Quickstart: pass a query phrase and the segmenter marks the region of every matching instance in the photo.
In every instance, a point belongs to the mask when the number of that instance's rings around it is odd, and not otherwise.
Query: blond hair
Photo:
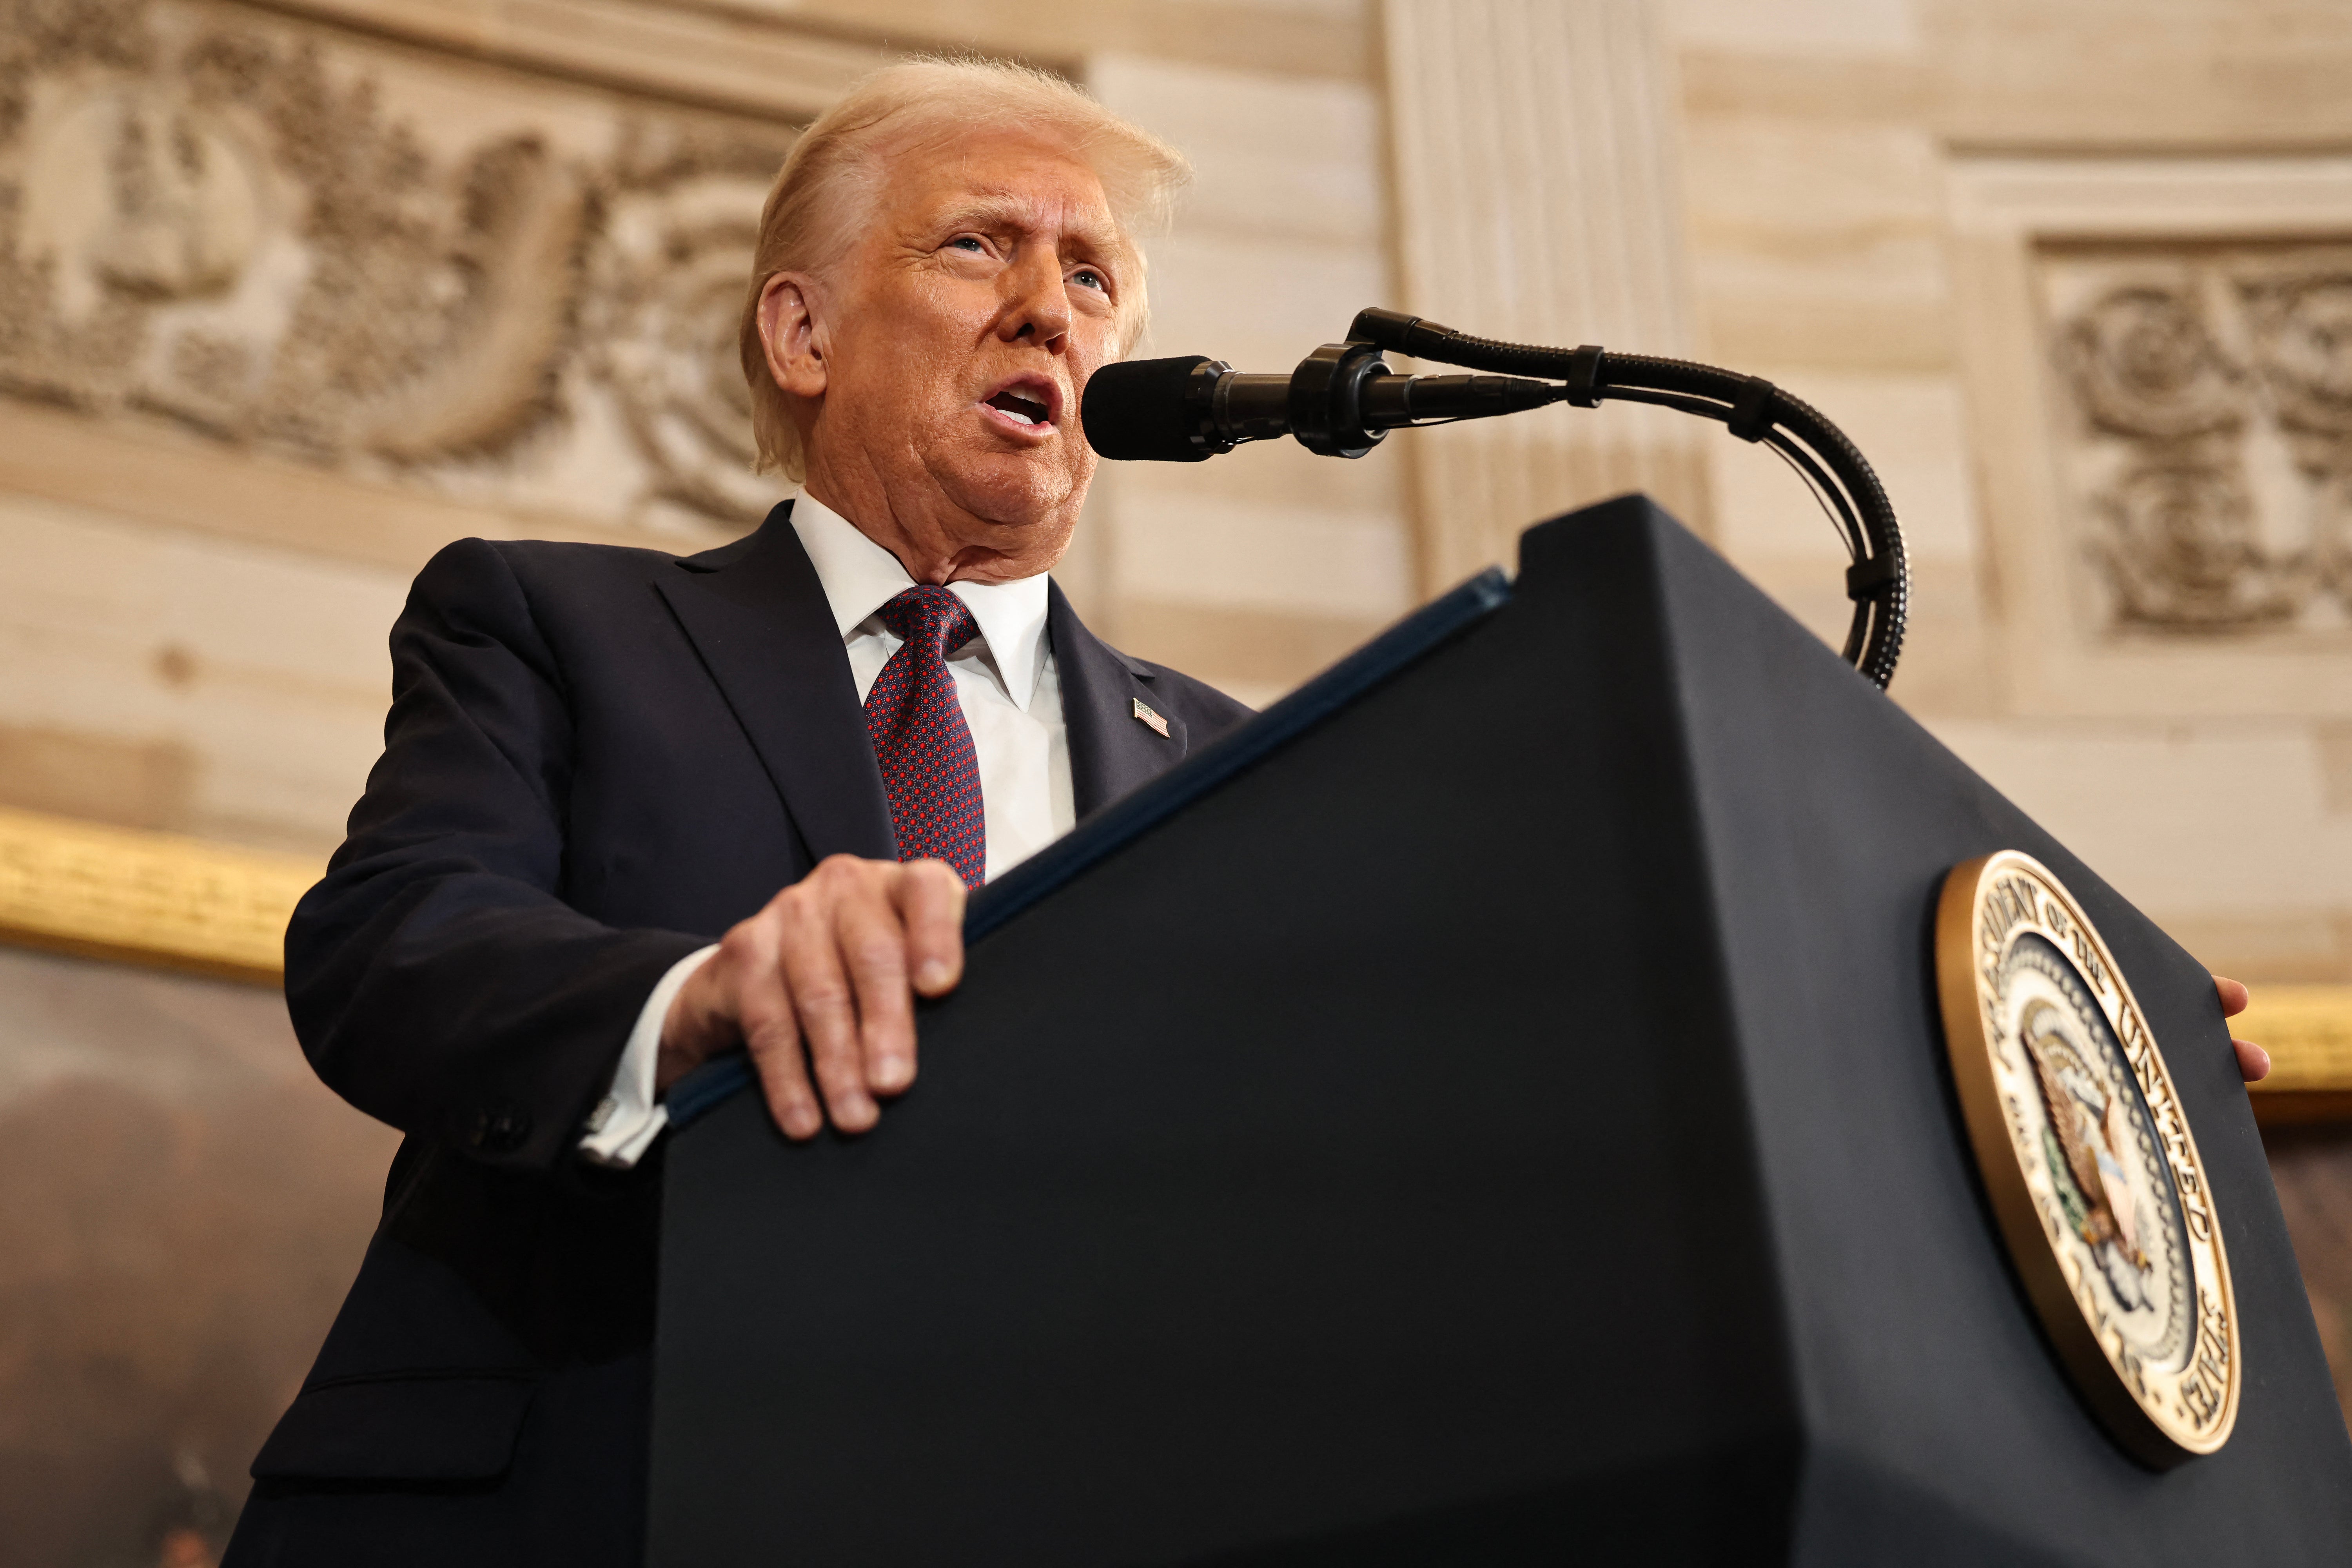
[[[926,57],[896,63],[866,74],[801,134],[786,159],[764,204],[739,337],[740,358],[750,389],[758,470],[776,470],[793,482],[804,478],[804,457],[782,390],[772,376],[760,331],[759,302],[770,278],[785,271],[824,276],[845,258],[870,222],[893,153],[980,129],[1013,129],[1065,142],[1100,179],[1115,221],[1135,252],[1135,273],[1120,305],[1120,353],[1129,353],[1141,337],[1149,314],[1139,237],[1164,226],[1176,195],[1190,177],[1190,165],[1177,150],[1110,111],[1069,80],[1033,68],[993,59]]]

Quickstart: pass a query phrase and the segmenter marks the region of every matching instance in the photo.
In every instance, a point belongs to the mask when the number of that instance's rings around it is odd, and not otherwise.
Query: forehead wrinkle
[[[1051,229],[1098,257],[1130,256],[1133,249],[1117,226],[1089,202],[1042,202],[1034,196],[1010,191],[982,191],[954,202],[942,212],[937,223],[942,228],[971,226],[998,230],[1009,228],[1034,235]]]

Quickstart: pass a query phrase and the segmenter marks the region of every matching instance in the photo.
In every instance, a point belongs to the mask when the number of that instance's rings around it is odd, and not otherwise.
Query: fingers
[[[780,954],[784,981],[825,1106],[835,1126],[845,1131],[862,1131],[873,1126],[879,1114],[866,1082],[856,998],[835,924],[842,885],[850,877],[827,862],[776,900],[781,913]]]
[[[905,926],[908,961],[917,992],[929,998],[941,995],[960,983],[963,960],[961,924],[967,891],[961,876],[943,860],[927,859],[907,863],[898,884],[898,906]]]
[[[2271,1058],[2263,1048],[2250,1041],[2233,1038],[2231,1044],[2243,1080],[2249,1083],[2259,1081],[2267,1076],[2272,1067]],[[2242,983],[2215,974],[2213,980],[2224,1016],[2234,1016],[2243,1012],[2250,1005],[2250,992]]]
[[[753,934],[742,946],[750,950],[733,973],[738,1024],[776,1125],[789,1137],[801,1142],[814,1136],[823,1125],[823,1117],[806,1070],[798,1020],[779,966],[776,922],[763,918],[737,928]]]
[[[895,1094],[906,1089],[914,1076],[915,1035],[910,988],[908,943],[894,892],[902,873],[868,880],[851,891],[837,908],[835,930],[849,972],[856,1011],[858,1057],[866,1089],[876,1094]]]
[[[750,1049],[778,1127],[796,1141],[814,1137],[827,1117],[844,1132],[866,1131],[878,1121],[877,1096],[896,1095],[910,1086],[916,1074],[915,994],[940,995],[961,981],[963,960],[961,923],[966,889],[952,868],[937,860],[899,864],[835,856],[730,932],[709,965],[716,989],[705,1010],[712,1018],[737,1027]]]
[[[2243,1081],[2251,1084],[2267,1077],[2272,1066],[2271,1059],[2264,1048],[2250,1041],[2233,1038],[2231,1044]],[[2224,1017],[2234,1016],[2243,1012],[2250,1004],[2250,992],[2242,983],[2215,974],[2213,979]]]
[[[2249,1005],[2250,994],[2247,987],[2241,983],[2215,974],[2213,978],[2224,1016],[2233,1016],[2242,1012]]]
[[[959,874],[944,862],[931,858],[889,868],[882,876],[866,879],[839,905],[835,926],[850,973],[858,1016],[866,1089],[876,1095],[896,1095],[912,1084],[917,1069],[917,1041],[911,994],[938,995],[951,988],[961,977],[962,957],[961,926],[965,887]]]
[[[2272,1063],[2268,1053],[2261,1047],[2247,1040],[2232,1039],[2231,1043],[2244,1081],[2250,1083],[2256,1082],[2265,1078],[2271,1070]]]

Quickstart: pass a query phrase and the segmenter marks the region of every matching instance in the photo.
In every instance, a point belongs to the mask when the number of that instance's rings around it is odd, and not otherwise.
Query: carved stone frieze
[[[761,202],[782,155],[722,137],[697,136],[677,126],[641,120],[630,123],[614,163],[600,237],[592,258],[582,324],[594,374],[612,393],[635,444],[655,463],[656,495],[690,510],[719,518],[757,518],[772,501],[772,482],[754,476],[749,395],[738,358],[737,337]]]
[[[2109,625],[2179,634],[2343,628],[2352,609],[2352,244],[2198,242],[2121,247],[2050,246],[2039,256],[2040,278],[2067,414],[2063,446],[2074,512],[2104,590]]]
[[[750,474],[750,424],[732,342],[760,202],[793,132],[417,56],[233,5],[161,0],[0,0],[0,394],[61,405],[109,421],[167,420],[215,439],[493,504],[689,533],[755,521],[777,489]]]

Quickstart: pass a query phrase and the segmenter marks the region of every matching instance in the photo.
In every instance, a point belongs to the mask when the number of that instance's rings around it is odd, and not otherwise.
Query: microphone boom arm
[[[1319,455],[1360,458],[1391,429],[1505,414],[1561,402],[1590,409],[1607,400],[1644,403],[1720,421],[1737,437],[1769,447],[1807,482],[1844,535],[1851,558],[1845,589],[1854,606],[1843,657],[1884,689],[1899,658],[1907,620],[1909,577],[1901,530],[1882,483],[1853,443],[1815,408],[1762,379],[1691,362],[1605,351],[1591,344],[1567,351],[1481,339],[1402,313],[1374,308],[1358,313],[1346,342],[1320,346],[1287,375],[1245,374],[1204,356],[1122,362],[1097,369],[1087,382],[1081,412],[1087,438],[1099,456],[1120,460],[1200,461],[1245,442],[1290,435]],[[1428,376],[1394,374],[1381,356],[1388,351],[1488,374]]]
[[[1594,344],[1564,351],[1482,339],[1402,313],[1371,307],[1359,313],[1348,334],[1351,342],[1507,376],[1542,378],[1564,383],[1560,400],[1587,408],[1607,400],[1646,403],[1719,421],[1739,438],[1769,446],[1809,482],[1845,535],[1852,560],[1845,579],[1854,608],[1843,656],[1882,689],[1890,682],[1906,630],[1909,583],[1906,552],[1890,500],[1866,458],[1835,425],[1809,405],[1765,380],[1692,362],[1603,351]]]

